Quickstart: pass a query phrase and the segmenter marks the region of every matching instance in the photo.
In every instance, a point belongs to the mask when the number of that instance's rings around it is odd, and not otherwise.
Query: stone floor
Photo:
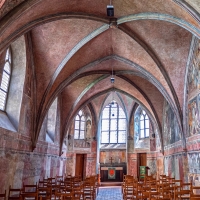
[[[111,186],[107,187],[100,187],[99,189],[99,193],[96,199],[97,200],[122,200],[121,186]]]

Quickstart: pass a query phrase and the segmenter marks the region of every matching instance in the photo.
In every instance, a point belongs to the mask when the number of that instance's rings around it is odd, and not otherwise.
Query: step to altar
[[[101,182],[100,187],[114,186],[122,186],[122,182]]]

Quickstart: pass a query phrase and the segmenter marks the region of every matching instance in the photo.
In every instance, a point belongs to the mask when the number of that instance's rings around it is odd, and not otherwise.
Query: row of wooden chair
[[[173,200],[177,200],[190,199],[195,200],[200,199],[200,195],[194,194],[194,190],[196,189],[200,189],[200,187],[195,187],[190,183],[184,183],[180,180],[176,180],[173,178],[168,177],[164,175],[163,175],[157,180],[151,176],[149,176],[145,177],[142,181],[138,181],[136,177],[135,179],[134,177],[129,175],[125,175],[122,187],[123,198],[124,200],[133,199],[145,199],[152,200],[156,199]]]
[[[84,181],[79,177],[74,177],[68,176],[63,179],[63,177],[56,178],[49,178],[41,180],[40,179],[37,185],[37,183],[32,185],[23,184],[23,188],[19,189],[9,187],[8,198],[6,198],[6,190],[4,194],[0,194],[0,198],[11,200],[24,200],[28,198],[38,200],[38,199],[42,200],[61,199],[70,199],[74,200],[85,199],[95,199],[98,191],[98,178],[97,176],[93,176],[87,177]]]

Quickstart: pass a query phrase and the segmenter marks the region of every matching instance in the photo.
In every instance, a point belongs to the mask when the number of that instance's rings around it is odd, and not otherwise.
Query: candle
[[[119,158],[119,162],[120,164],[120,160]]]

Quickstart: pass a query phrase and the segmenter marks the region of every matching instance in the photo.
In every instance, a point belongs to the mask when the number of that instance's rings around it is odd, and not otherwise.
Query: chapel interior
[[[65,0],[0,0],[0,193],[12,186],[18,188],[24,183],[33,184],[46,177],[64,176],[69,175],[73,176],[80,175],[82,179],[99,173],[102,182],[108,181],[107,168],[115,167],[118,181],[122,181],[122,175],[127,174],[138,178],[140,171],[140,166],[149,166],[148,174],[157,177],[164,174],[191,183],[195,186],[200,185],[200,34],[200,1],[196,0]],[[112,5],[113,9],[109,14],[107,5]]]

